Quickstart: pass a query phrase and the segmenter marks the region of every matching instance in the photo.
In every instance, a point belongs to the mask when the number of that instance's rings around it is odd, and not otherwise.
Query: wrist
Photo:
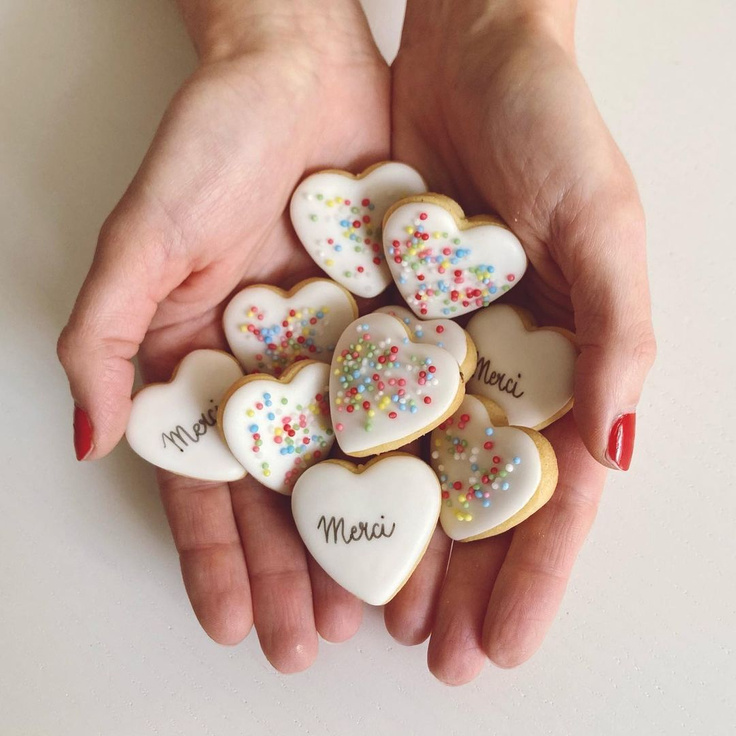
[[[401,47],[441,35],[445,41],[449,38],[463,38],[465,44],[477,40],[481,42],[500,37],[507,38],[523,34],[540,34],[553,39],[568,52],[574,54],[574,28],[577,0],[464,0],[460,3],[453,0],[408,0]]]
[[[230,59],[256,51],[279,47],[286,50],[307,49],[319,54],[336,55],[343,52],[368,54],[376,50],[364,15],[356,0],[248,0],[237,2],[230,0],[176,0],[201,62],[206,63]]]

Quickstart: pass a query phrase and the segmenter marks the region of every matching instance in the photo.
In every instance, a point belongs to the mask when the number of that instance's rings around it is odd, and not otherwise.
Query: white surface
[[[735,639],[734,524],[736,505],[731,422],[736,408],[733,336],[736,200],[734,196],[736,109],[733,94],[735,4],[727,0],[686,3],[607,0],[582,4],[578,32],[580,58],[604,114],[637,174],[648,213],[655,311],[661,353],[640,408],[640,432],[632,472],[611,478],[594,530],[574,572],[560,615],[541,651],[526,666],[510,672],[489,667],[471,686],[450,690],[426,673],[424,646],[408,650],[391,642],[377,612],[367,612],[364,627],[352,641],[340,646],[323,645],[316,665],[304,675],[276,675],[261,656],[255,635],[235,649],[219,648],[200,631],[186,600],[174,551],[149,468],[123,446],[98,465],[77,465],[71,450],[71,404],[53,347],[88,265],[99,225],[132,176],[167,101],[194,61],[174,10],[166,0],[4,1],[0,6],[0,203],[4,263],[0,270],[2,429],[0,512],[0,735],[33,735],[252,734],[596,734],[731,734],[734,730]],[[397,15],[397,0],[372,3]]]

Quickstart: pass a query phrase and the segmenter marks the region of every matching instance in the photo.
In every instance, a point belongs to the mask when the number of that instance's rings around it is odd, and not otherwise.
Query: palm
[[[147,380],[166,380],[178,360],[195,347],[225,348],[220,319],[226,298],[241,284],[259,282],[288,286],[319,271],[293,237],[286,212],[290,194],[305,172],[330,165],[355,169],[387,157],[389,142],[388,103],[388,69],[375,58],[341,69],[333,88],[323,79],[317,84],[296,64],[264,52],[213,70],[200,71],[173,102],[146,160],[121,208],[132,198],[136,202],[138,219],[175,236],[167,245],[172,281],[169,294],[159,305],[140,351],[140,367]],[[328,579],[307,556],[291,521],[288,500],[248,479],[228,485],[193,481],[161,471],[159,477],[163,499],[181,559],[184,581],[197,616],[210,636],[226,644],[241,640],[254,620],[264,652],[276,667],[286,671],[305,668],[316,654],[317,634],[335,641],[351,635],[360,621],[360,604]]]
[[[577,71],[551,43],[548,49],[517,48],[497,64],[487,51],[466,47],[456,69],[445,57],[441,71],[433,67],[433,53],[419,46],[403,49],[394,65],[393,120],[393,155],[425,173],[433,189],[456,197],[469,214],[497,211],[523,241],[530,261],[530,271],[510,298],[526,303],[541,322],[572,325],[572,308],[565,245],[575,240],[574,229],[586,227],[578,217],[584,193],[599,186],[597,178],[618,155]],[[470,545],[455,544],[445,573],[450,541],[437,533],[430,554],[386,612],[387,624],[397,638],[412,644],[433,630],[429,651],[429,665],[441,679],[459,683],[475,676],[487,657],[505,667],[524,661],[540,644],[561,599],[574,558],[592,522],[606,473],[587,453],[571,414],[545,432],[556,450],[561,478],[554,497],[542,510],[511,532]],[[412,91],[421,89],[436,96],[419,106]]]

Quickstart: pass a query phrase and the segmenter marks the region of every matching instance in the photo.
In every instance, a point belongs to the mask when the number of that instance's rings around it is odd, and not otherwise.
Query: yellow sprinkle
[[[371,408],[368,412],[368,416],[370,417],[374,417],[375,415],[375,411],[372,409]]]
[[[325,264],[328,266],[332,266],[334,265],[334,261],[331,259],[326,259]]]
[[[271,471],[266,469],[267,470],[263,470],[263,473],[264,477],[268,477],[271,475]]]
[[[414,232],[414,228],[411,226],[407,226],[405,229],[405,231],[409,234],[413,234]]]
[[[248,409],[246,412],[247,416],[251,417],[254,416],[255,413],[253,409]]]
[[[332,207],[334,205],[334,201],[332,200],[328,200],[326,203],[326,204],[328,207]]]

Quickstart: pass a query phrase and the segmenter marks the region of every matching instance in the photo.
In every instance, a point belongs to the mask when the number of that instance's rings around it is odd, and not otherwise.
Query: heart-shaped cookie
[[[502,410],[491,401],[467,394],[457,412],[433,431],[431,438],[431,463],[440,480],[442,492],[441,524],[446,534],[453,540],[469,541],[499,534],[522,522],[549,500],[557,484],[557,465],[554,452],[549,442],[535,430],[508,426]]]
[[[221,351],[202,349],[191,352],[178,365],[168,383],[150,384],[134,395],[126,432],[127,441],[135,452],[152,464],[177,474],[194,478],[213,481],[232,481],[243,477],[245,472],[225,444],[216,426],[218,407],[226,391],[244,375],[235,358]]]
[[[426,191],[426,185],[420,174],[407,165],[397,162],[383,162],[370,167],[357,176],[343,170],[324,170],[311,175],[302,181],[293,194],[290,207],[291,219],[297,235],[311,257],[329,276],[358,296],[371,297],[381,294],[392,281],[385,260],[381,237],[381,226],[384,215],[390,205],[405,196]]]
[[[333,357],[330,379],[330,405],[333,425],[340,448],[349,455],[361,457],[397,448],[426,433],[450,415],[461,401],[464,390],[458,364],[449,352],[434,345],[414,343],[403,323],[389,314],[371,313],[351,323],[338,341]]]
[[[365,466],[356,466],[348,462],[331,460],[309,469],[297,481],[292,496],[292,510],[297,528],[308,550],[325,572],[344,588],[369,604],[384,605],[399,591],[422,558],[436,526],[440,505],[440,491],[436,476],[427,464],[415,457],[400,452],[374,459]]]
[[[566,413],[573,405],[573,378],[577,349],[574,335],[565,329],[553,327],[536,328],[532,315],[525,310],[508,305],[494,305],[473,316],[467,327],[478,350],[478,359],[475,372],[468,384],[468,391],[488,398],[501,406],[510,424],[540,429],[547,426]]]
[[[218,418],[221,429],[230,450],[252,477],[267,487],[284,494],[289,494],[299,475],[307,468],[327,457],[334,441],[334,435],[330,422],[327,396],[329,368],[326,364],[313,361],[303,361],[294,365],[279,380],[264,374],[246,376],[232,386],[223,399]]]
[[[383,241],[389,268],[402,296],[415,314],[422,318],[456,317],[486,306],[515,286],[526,271],[527,259],[517,237],[499,221],[488,216],[479,216],[466,219],[460,207],[450,198],[435,194],[410,196],[394,204],[387,212],[383,225]]]
[[[381,307],[375,311],[388,314],[401,320],[410,334],[413,341],[428,344],[433,344],[450,352],[459,364],[461,374],[464,378],[472,375],[475,369],[477,355],[475,347],[467,332],[457,323],[449,319],[422,320],[417,318],[411,311],[404,307],[395,305]]]
[[[358,316],[358,310],[352,295],[337,283],[326,279],[309,279],[301,282],[288,292],[273,286],[257,285],[247,287],[232,298],[223,315],[223,326],[230,348],[247,372],[262,372],[279,376],[291,365],[301,360],[310,359],[329,363],[336,343],[346,326]]]

